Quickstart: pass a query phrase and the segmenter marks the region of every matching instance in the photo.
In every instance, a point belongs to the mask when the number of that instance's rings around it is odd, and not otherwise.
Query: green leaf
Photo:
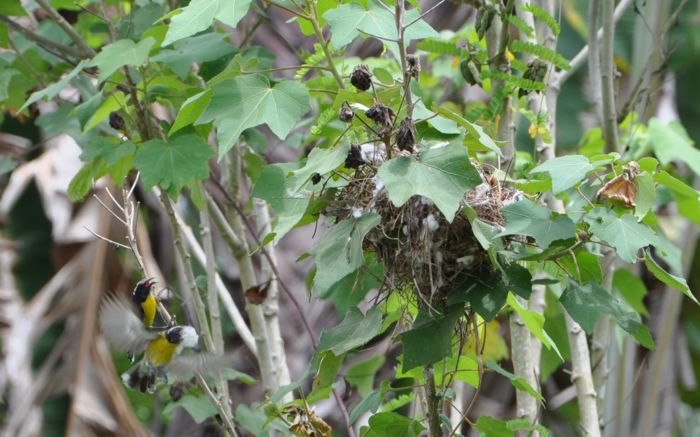
[[[164,41],[162,45],[164,47],[178,40],[191,36],[208,28],[213,22],[216,19],[229,26],[235,28],[237,24],[247,12],[250,6],[251,0],[192,0],[189,5],[181,9],[180,13],[171,18],[171,23]]]
[[[681,291],[692,300],[696,303],[699,303],[689,288],[685,279],[681,277],[673,275],[667,272],[656,262],[648,251],[646,251],[645,264],[647,268],[657,279],[673,288]]]
[[[489,359],[490,360],[486,360],[486,367],[505,377],[510,380],[513,386],[517,389],[526,392],[538,400],[542,403],[544,402],[544,399],[540,393],[530,385],[528,384],[526,380],[521,377],[517,376],[512,373],[505,370],[497,363]]]
[[[78,75],[87,64],[87,60],[83,60],[69,73],[64,76],[58,81],[40,90],[33,93],[26,102],[22,105],[18,111],[20,112],[31,104],[43,98],[47,100],[53,99],[70,81]]]
[[[334,49],[339,50],[357,38],[363,32],[369,35],[378,37],[381,41],[387,45],[394,54],[398,54],[398,45],[394,42],[398,37],[394,15],[386,9],[375,0],[370,0],[367,9],[356,3],[343,4],[323,14],[323,18],[327,21],[331,29],[331,42]],[[406,29],[404,36],[405,43],[409,45],[412,40],[438,36],[436,31],[422,19],[418,19],[420,12],[416,9],[411,9],[405,12],[405,24],[417,20],[413,25]]]
[[[608,315],[624,330],[631,334],[640,344],[651,350],[656,349],[648,327],[641,323],[640,316],[619,299],[608,292],[600,286],[594,283],[580,284],[570,279],[569,284],[560,297],[560,301],[574,320],[589,334],[593,333],[596,323],[601,316]]]
[[[314,147],[307,158],[305,165],[301,168],[290,173],[294,178],[294,182],[291,186],[292,191],[297,191],[302,188],[305,184],[309,182],[313,174],[318,173],[322,175],[327,173],[333,170],[339,166],[346,160],[349,150],[349,145],[348,143],[331,148],[324,149],[319,147]]]
[[[85,123],[84,130],[86,132],[108,119],[110,113],[118,110],[126,106],[125,94],[118,90],[99,103],[99,106],[95,109],[93,113]]]
[[[0,157],[0,176],[8,173],[14,170],[18,164],[14,157],[9,155],[4,155],[6,156]]]
[[[377,214],[371,213],[362,215],[359,219],[352,218],[335,225],[316,245],[312,251],[315,260],[317,271],[314,280],[314,291],[319,294],[323,293],[331,286],[347,275],[353,272],[363,264],[364,260],[362,246],[364,238],[369,231],[381,222],[381,217]]]
[[[528,269],[516,263],[512,263],[506,267],[505,271],[506,277],[506,281],[508,289],[525,299],[529,299],[532,289],[532,276]]]
[[[480,416],[474,427],[479,433],[480,437],[507,437],[516,436],[515,431],[523,431],[522,435],[535,435],[534,431],[537,431],[538,435],[542,437],[550,437],[551,433],[548,429],[541,425],[528,423],[527,419],[516,419],[505,421],[486,416]]]
[[[653,176],[646,172],[637,176],[634,181],[636,185],[637,189],[635,200],[636,206],[634,215],[638,220],[642,220],[653,207],[656,199],[656,189]]]
[[[448,221],[452,221],[466,192],[473,188],[482,182],[479,173],[471,164],[463,146],[456,141],[444,147],[430,149],[422,153],[420,160],[407,156],[392,159],[384,163],[379,169],[378,176],[385,185],[389,198],[395,206],[400,207],[414,195],[421,195],[432,200]]]
[[[331,300],[334,303],[339,314],[344,314],[349,309],[359,304],[371,289],[377,289],[381,287],[384,276],[384,264],[379,260],[374,252],[370,252],[365,255],[365,264],[333,285],[322,295],[317,295],[318,298]]]
[[[434,111],[443,116],[455,122],[467,130],[467,135],[465,138],[465,142],[468,146],[471,152],[477,152],[490,151],[495,153],[498,155],[503,155],[500,149],[493,139],[485,133],[482,127],[467,120],[445,107],[438,106],[433,108]]]
[[[0,4],[0,14],[8,16],[26,16],[27,13],[22,6],[20,0],[3,0]]]
[[[312,381],[312,391],[306,396],[306,401],[312,404],[318,401],[329,398],[332,388],[336,380],[339,371],[345,358],[345,354],[341,354],[337,356],[331,351],[320,352],[319,359],[318,370]]]
[[[468,277],[456,285],[448,296],[447,304],[451,305],[462,302],[469,302],[470,306],[486,321],[491,321],[497,314],[503,306],[506,300],[508,292],[507,288],[502,279],[502,275],[497,271],[492,271],[487,274],[483,274],[475,278]]]
[[[227,40],[227,35],[223,33],[208,33],[206,34],[197,36],[178,41],[174,46],[174,49],[163,49],[155,56],[151,60],[155,62],[161,62],[169,66],[180,78],[184,80],[192,69],[193,63],[200,63],[212,61],[228,56],[236,51],[235,47]]]
[[[200,137],[193,135],[184,135],[167,142],[156,140],[145,142],[137,151],[134,164],[141,173],[143,183],[148,187],[158,184],[172,195],[179,193],[183,186],[196,180],[203,180],[209,178],[209,165],[208,161],[214,154],[210,146]]]
[[[574,223],[569,217],[562,215],[554,214],[547,208],[538,205],[528,199],[525,199],[504,207],[501,211],[506,221],[506,226],[504,231],[498,236],[514,235],[518,234],[533,237],[537,241],[541,248],[546,249],[553,241],[570,239],[575,237],[576,233],[576,228]]]
[[[599,207],[591,211],[584,216],[584,221],[589,224],[591,233],[596,237],[612,245],[616,250],[621,259],[630,263],[635,263],[637,260],[637,254],[638,250],[649,245],[654,245],[658,244],[658,239],[655,233],[646,225],[637,222],[633,216],[628,213],[619,218],[613,210]]]
[[[652,118],[649,123],[649,139],[654,152],[661,163],[665,165],[675,160],[685,162],[693,171],[696,175],[700,175],[700,151],[693,146],[692,141],[688,136],[683,127],[678,121],[673,121],[664,126],[659,119]]]
[[[195,122],[201,115],[209,104],[211,100],[213,93],[211,89],[207,89],[190,97],[184,102],[177,113],[177,115],[168,133],[169,136],[186,126],[187,126]]]
[[[506,421],[505,421],[488,416],[480,416],[476,423],[475,422],[474,427],[479,433],[480,437],[513,437],[516,433],[509,429]]]
[[[550,63],[562,70],[568,70],[572,67],[565,58],[557,52],[544,46],[516,39],[511,42],[511,50],[515,52],[528,53],[536,56],[541,59]]]
[[[7,100],[9,96],[8,91],[12,77],[16,75],[21,74],[18,70],[11,68],[5,68],[0,71],[0,102]]]
[[[168,403],[161,413],[167,417],[171,417],[174,411],[179,407],[183,407],[197,424],[200,424],[209,418],[217,414],[217,410],[206,396],[195,396],[187,394],[176,402]]]
[[[298,163],[287,163],[283,164],[273,164],[265,166],[255,185],[251,194],[254,197],[265,200],[274,210],[277,216],[272,230],[275,234],[274,242],[277,242],[300,222],[311,200],[309,193],[303,192],[293,192],[287,188],[286,184],[287,178],[287,174],[298,167]]]
[[[381,369],[386,361],[386,357],[383,355],[377,355],[353,365],[347,371],[345,375],[346,380],[352,385],[356,387],[359,394],[363,397],[368,396],[372,391],[374,381],[376,373]]]
[[[373,415],[369,420],[369,429],[363,428],[361,432],[361,437],[418,437],[424,429],[420,422],[408,418],[393,412],[383,412]]]
[[[223,156],[233,145],[244,130],[265,123],[279,139],[284,139],[290,131],[303,115],[310,111],[308,92],[302,84],[291,81],[284,81],[271,84],[268,78],[262,75],[254,74],[238,77],[218,83],[212,87],[213,95],[210,104],[198,120],[197,125],[213,121],[218,130],[219,156]]]
[[[323,331],[317,348],[318,352],[330,351],[334,354],[338,356],[363,345],[372,339],[378,333],[382,323],[382,312],[380,306],[375,306],[368,310],[366,315],[363,315],[359,309],[355,308],[349,310],[342,322],[338,325],[332,328]]]
[[[99,82],[102,82],[108,78],[121,67],[129,65],[137,67],[143,65],[147,58],[150,50],[155,43],[155,39],[148,37],[137,43],[129,39],[122,39],[106,46],[86,65],[89,67],[98,67],[100,71],[99,76]]]
[[[405,372],[417,367],[435,363],[451,355],[452,351],[452,331],[456,322],[462,314],[463,305],[452,305],[442,314],[436,315],[431,313],[431,309],[424,305],[415,320],[412,329],[403,333],[399,336],[404,346],[402,371]]]
[[[636,275],[625,268],[622,268],[615,271],[613,279],[613,286],[631,307],[634,310],[638,313],[644,316],[650,316],[643,302],[648,291],[643,281]]]
[[[544,329],[545,320],[544,316],[534,311],[528,309],[521,305],[513,295],[509,293],[507,300],[509,305],[520,317],[529,331],[536,337],[537,337],[546,348],[554,351],[562,362],[564,360],[557,346],[553,340]]]
[[[566,256],[559,259],[558,263],[562,268],[563,272],[560,278],[565,279],[570,276],[580,273],[581,282],[592,282],[601,283],[603,280],[603,276],[598,255],[582,250],[580,250],[575,253],[576,260],[575,264],[571,256]]]
[[[350,423],[353,424],[363,415],[367,412],[376,412],[380,405],[384,395],[382,390],[377,390],[361,401],[352,411],[350,415]]]
[[[664,171],[659,171],[654,178],[657,182],[671,189],[677,204],[679,213],[684,216],[690,219],[697,224],[700,224],[700,193],[679,179],[676,178]]]
[[[549,173],[552,179],[552,189],[555,195],[560,193],[574,186],[584,179],[588,173],[601,165],[592,165],[587,157],[580,155],[568,155],[550,159],[530,171],[530,173],[540,173],[545,172]]]

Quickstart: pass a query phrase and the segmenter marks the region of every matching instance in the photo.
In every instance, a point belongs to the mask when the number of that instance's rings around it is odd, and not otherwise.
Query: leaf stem
[[[315,1],[308,2],[310,11],[307,18],[312,24],[316,36],[328,63],[330,70],[339,86],[340,89],[346,89],[342,78],[335,66],[332,56],[328,47],[328,42],[325,38],[319,24],[318,13]]]

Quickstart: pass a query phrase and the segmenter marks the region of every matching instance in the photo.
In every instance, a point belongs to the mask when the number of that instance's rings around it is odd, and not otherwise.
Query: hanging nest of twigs
[[[368,213],[378,213],[382,222],[368,233],[364,241],[364,249],[376,252],[385,267],[385,288],[392,290],[412,288],[420,299],[432,305],[444,299],[457,283],[467,275],[477,275],[492,268],[487,254],[474,235],[465,208],[460,209],[450,224],[430,199],[416,195],[399,208],[391,202],[382,182],[377,176],[378,168],[384,160],[384,149],[372,143],[352,147],[350,160],[355,165],[361,155],[362,164],[355,167],[356,171],[347,186],[340,190],[324,211],[326,215],[335,216],[338,221]],[[484,182],[465,195],[462,205],[470,207],[481,221],[498,228],[503,228],[504,220],[501,211],[503,207],[522,198],[521,192],[502,183],[493,173],[491,168],[473,161]]]

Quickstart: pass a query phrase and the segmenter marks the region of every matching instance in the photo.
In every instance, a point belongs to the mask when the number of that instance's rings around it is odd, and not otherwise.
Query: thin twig
[[[69,46],[66,46],[44,37],[20,25],[3,14],[0,14],[0,22],[3,22],[14,30],[25,36],[26,38],[35,42],[44,49],[55,51],[76,58],[81,59],[85,57],[83,53],[79,50]]]
[[[571,68],[569,70],[565,70],[559,73],[552,81],[552,86],[559,88],[584,64],[588,56],[589,47],[586,45],[573,57],[570,63]],[[617,22],[622,16],[629,6],[633,4],[634,0],[621,0],[615,9],[614,14],[614,22]],[[597,39],[598,41],[602,40],[602,35],[603,31],[602,28],[597,31]]]

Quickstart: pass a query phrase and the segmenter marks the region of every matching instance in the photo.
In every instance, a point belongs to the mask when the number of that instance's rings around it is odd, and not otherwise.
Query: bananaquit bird
[[[145,326],[150,327],[153,325],[155,318],[157,306],[157,302],[152,289],[156,282],[151,278],[147,278],[138,282],[132,293],[132,300]]]
[[[225,362],[229,360],[226,356],[207,354],[180,355],[184,349],[197,347],[199,337],[193,326],[183,325],[173,326],[162,330],[148,329],[130,308],[129,303],[119,298],[108,298],[100,309],[100,323],[102,332],[106,340],[113,346],[133,356],[143,353],[143,358],[134,366],[122,375],[122,380],[128,387],[144,392],[154,393],[157,378],[161,377],[167,384],[169,372],[179,379],[188,378],[195,374],[212,375],[225,366]]]

